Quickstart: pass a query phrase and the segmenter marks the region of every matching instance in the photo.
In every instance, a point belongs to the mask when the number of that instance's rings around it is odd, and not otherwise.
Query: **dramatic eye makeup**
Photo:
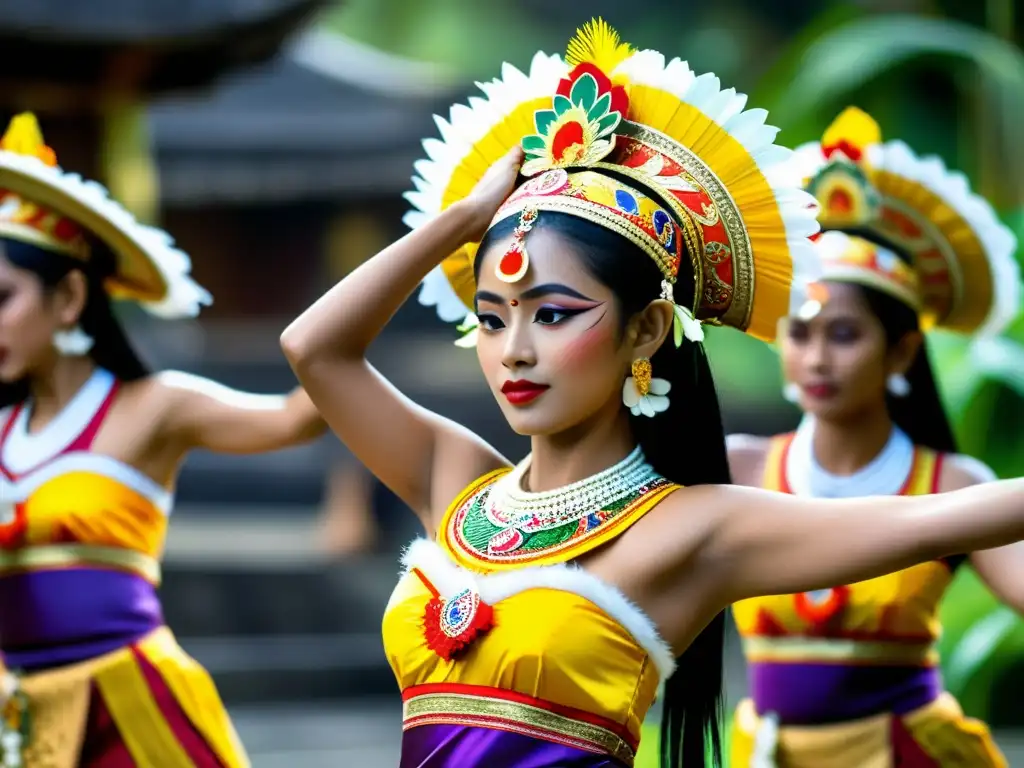
[[[595,305],[588,307],[568,307],[556,305],[545,305],[537,309],[534,316],[534,321],[542,325],[554,325],[575,316],[589,311],[600,305]]]
[[[497,330],[505,325],[504,321],[495,314],[480,309],[480,303],[516,307],[521,303],[556,296],[565,297],[570,302],[560,302],[550,301],[537,308],[534,313],[534,322],[543,325],[556,325],[570,318],[584,313],[601,306],[605,303],[595,300],[566,285],[555,283],[546,283],[526,290],[516,298],[509,300],[489,291],[479,291],[476,295],[477,314],[481,327],[487,330]]]

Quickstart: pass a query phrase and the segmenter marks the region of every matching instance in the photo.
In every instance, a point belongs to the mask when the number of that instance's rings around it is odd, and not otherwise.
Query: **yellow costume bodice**
[[[29,668],[74,662],[117,648],[125,638],[136,637],[162,624],[161,610],[155,593],[173,495],[137,470],[113,458],[91,452],[91,444],[117,394],[118,384],[111,374],[99,369],[59,415],[37,434],[28,433],[29,403],[17,406],[0,415],[0,642],[9,664]]]
[[[155,581],[159,579],[157,561],[162,553],[173,499],[171,493],[137,470],[110,457],[90,452],[90,444],[117,392],[117,383],[105,371],[99,371],[60,415],[38,435],[27,434],[29,404],[13,407],[0,422],[0,498],[8,511],[0,519],[0,573],[73,565],[79,552],[86,563],[96,554],[99,566],[130,568]]]
[[[676,487],[666,483],[644,494],[609,521],[577,535],[539,550],[518,553],[529,565],[508,562],[472,548],[474,520],[471,511],[484,501],[501,472],[482,478],[452,504],[440,528],[437,542],[418,540],[404,554],[405,571],[391,597],[383,621],[384,648],[405,699],[405,728],[437,722],[481,725],[590,746],[630,764],[639,740],[640,726],[655,697],[659,682],[674,669],[674,657],[648,618],[616,589],[568,562],[629,527]],[[494,615],[489,627],[448,660],[430,646],[428,613],[431,601],[440,598],[442,611],[465,595],[474,595]]]
[[[732,611],[749,661],[849,662],[934,665],[937,661],[932,645],[941,633],[936,609],[952,578],[955,560],[930,562],[870,580],[818,592],[752,598],[735,604]],[[915,447],[912,467],[902,492],[906,495],[922,495],[936,492],[943,457],[930,449]],[[786,475],[786,458],[794,437],[786,435],[773,439],[766,464],[764,488],[792,493]]]

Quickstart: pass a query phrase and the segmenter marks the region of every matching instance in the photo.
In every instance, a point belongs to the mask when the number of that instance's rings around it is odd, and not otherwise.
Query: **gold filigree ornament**
[[[468,195],[487,170],[514,146],[524,146],[523,181],[495,216],[494,224],[527,211],[530,227],[550,212],[576,216],[622,235],[657,263],[671,295],[678,279],[693,285],[694,306],[676,310],[677,340],[702,338],[699,321],[727,325],[768,341],[775,337],[778,321],[804,303],[803,288],[817,277],[816,258],[808,237],[817,231],[816,204],[787,170],[791,151],[773,143],[778,130],[765,124],[765,111],[746,108],[746,96],[721,87],[717,76],[694,74],[682,60],[627,45],[600,19],[585,24],[569,44],[567,57],[537,53],[526,73],[506,63],[499,78],[479,85],[484,94],[452,108],[448,119],[436,118],[441,137],[424,140],[427,158],[415,163],[414,189],[405,195],[413,207],[404,220],[415,229]],[[451,254],[424,279],[418,299],[448,322],[461,322],[474,308],[476,242]],[[516,253],[507,256],[499,274],[521,280],[529,234],[523,231]]]
[[[0,764],[5,768],[24,768],[24,751],[29,743],[32,731],[31,712],[27,696],[21,687],[19,677],[10,671],[4,670],[0,673]]]

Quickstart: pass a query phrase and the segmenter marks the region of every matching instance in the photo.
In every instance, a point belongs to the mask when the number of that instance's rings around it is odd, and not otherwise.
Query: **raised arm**
[[[155,380],[162,401],[165,405],[164,434],[186,450],[201,448],[220,453],[249,454],[280,450],[315,439],[327,430],[326,424],[305,392],[300,387],[287,395],[265,395],[242,392],[194,375],[172,371],[159,374]]]
[[[412,403],[379,374],[364,358],[368,347],[425,276],[442,259],[466,243],[481,238],[496,210],[512,190],[523,157],[518,148],[496,164],[469,197],[450,207],[424,227],[416,229],[356,269],[309,308],[286,329],[281,340],[284,353],[306,391],[333,430],[359,460],[418,514],[429,531],[437,524],[436,517],[459,492],[476,477],[507,463],[496,451],[471,432]]]
[[[718,598],[726,604],[752,596],[802,592],[869,579],[952,554],[994,548],[1024,539],[1024,478],[987,484],[931,496],[817,500],[737,486],[710,486],[690,489],[688,504],[714,510],[699,557],[711,574],[709,582],[717,584]]]

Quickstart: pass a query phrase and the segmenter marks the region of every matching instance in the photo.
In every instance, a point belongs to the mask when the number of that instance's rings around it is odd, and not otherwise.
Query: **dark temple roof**
[[[0,90],[11,91],[27,88],[55,88],[85,94],[108,83],[125,84],[148,93],[205,85],[222,73],[268,59],[277,51],[285,39],[327,1],[317,0],[0,0]]]
[[[460,85],[436,67],[391,57],[327,33],[312,32],[304,34],[267,64],[223,78],[213,89],[193,95],[160,99],[150,106],[149,117],[160,173],[162,198],[165,204],[189,206],[213,203],[267,203],[306,199],[328,200],[351,195],[392,195],[409,188],[414,161],[423,156],[421,139],[438,133],[431,116],[435,113],[446,114],[449,106],[474,91],[472,85]]]

